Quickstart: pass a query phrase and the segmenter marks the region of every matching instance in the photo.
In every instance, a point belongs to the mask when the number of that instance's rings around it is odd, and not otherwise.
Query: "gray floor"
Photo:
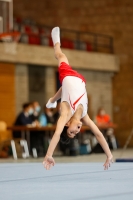
[[[108,171],[103,171],[103,163],[72,163],[56,164],[50,171],[46,171],[43,167],[41,163],[8,163],[0,165],[0,200],[41,200],[39,199],[48,200],[89,200],[93,199],[106,200],[133,200],[133,163],[114,163]]]
[[[92,153],[94,154],[85,155],[71,156],[54,156],[56,163],[84,163],[88,162],[92,163],[97,162],[104,162],[106,158],[106,155],[104,153],[100,153],[96,154]],[[42,162],[44,158],[37,158],[37,159],[30,157],[30,158],[14,160],[11,156],[10,158],[2,159],[4,158],[0,159],[0,163],[27,163],[32,162],[36,163],[36,162],[40,163]],[[112,152],[114,158],[114,162],[117,158],[133,158],[133,148],[129,148],[131,149],[126,149],[123,153],[122,149],[120,149],[113,151]]]

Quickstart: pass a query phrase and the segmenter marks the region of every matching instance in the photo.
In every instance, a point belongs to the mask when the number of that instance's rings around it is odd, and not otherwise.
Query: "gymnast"
[[[105,170],[109,168],[112,161],[113,163],[113,156],[103,135],[98,128],[94,123],[89,117],[87,113],[87,106],[88,102],[87,98],[87,94],[85,86],[85,82],[86,82],[84,77],[76,71],[72,69],[65,54],[62,53],[60,46],[61,46],[60,39],[60,31],[59,27],[56,27],[52,29],[52,33],[51,34],[54,46],[54,49],[55,57],[58,61],[59,78],[62,85],[62,86],[53,97],[49,99],[48,103],[46,105],[47,108],[55,108],[57,104],[57,100],[61,99],[61,107],[60,116],[58,120],[55,132],[51,140],[50,144],[43,162],[44,167],[48,170],[53,166],[55,165],[55,162],[53,157],[53,153],[60,139],[63,142],[67,142],[72,138],[73,138],[79,133],[83,123],[85,125],[89,127],[90,127],[96,138],[102,147],[107,157],[105,162],[103,166]]]

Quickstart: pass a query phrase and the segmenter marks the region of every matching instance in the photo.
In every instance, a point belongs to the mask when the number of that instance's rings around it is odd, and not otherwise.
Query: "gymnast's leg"
[[[63,53],[62,52],[60,46],[61,45],[60,42],[60,31],[59,27],[56,27],[52,29],[52,33],[51,34],[54,46],[54,49],[55,57],[58,61],[60,67],[61,62],[65,62],[65,63],[69,64],[68,61],[68,60],[65,54]]]
[[[66,58],[65,54],[62,53],[60,46],[60,31],[59,27],[56,27],[52,29],[52,33],[51,34],[54,46],[54,50],[55,56],[58,61],[60,67],[61,62],[65,62],[65,63],[69,64],[68,61],[67,56]],[[55,97],[50,98],[46,105],[47,108],[55,108],[57,104],[57,100],[61,98],[62,88],[63,87],[61,87],[54,96]]]

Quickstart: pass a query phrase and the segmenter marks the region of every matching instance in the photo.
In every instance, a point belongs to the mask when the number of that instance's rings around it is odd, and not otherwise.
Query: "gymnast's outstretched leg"
[[[51,34],[53,42],[54,48],[55,57],[58,61],[58,65],[60,68],[60,64],[63,62],[67,64],[69,64],[68,61],[68,60],[65,54],[63,53],[62,52],[60,46],[61,45],[60,42],[60,31],[59,27],[56,27],[52,29],[52,33]],[[46,105],[47,108],[55,108],[57,104],[57,99],[58,101],[61,97],[62,89],[62,87],[61,87],[54,96],[53,98],[50,98]]]
[[[56,27],[52,29],[52,33],[51,34],[53,42],[54,48],[55,57],[58,61],[60,67],[61,62],[65,62],[65,63],[69,64],[68,60],[65,54],[63,53],[62,52],[60,46],[61,45],[60,40],[60,31],[59,27]]]

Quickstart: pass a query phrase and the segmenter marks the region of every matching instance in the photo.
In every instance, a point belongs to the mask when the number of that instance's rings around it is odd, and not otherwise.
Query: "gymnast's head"
[[[72,139],[79,133],[82,126],[82,122],[77,120],[73,118],[71,118],[64,128],[61,135],[60,139],[62,143],[67,144],[69,143],[71,139]]]
[[[68,121],[69,122],[65,125],[68,127],[67,130],[67,134],[69,138],[73,138],[79,133],[82,126],[82,122],[81,121],[76,119],[73,117]]]

